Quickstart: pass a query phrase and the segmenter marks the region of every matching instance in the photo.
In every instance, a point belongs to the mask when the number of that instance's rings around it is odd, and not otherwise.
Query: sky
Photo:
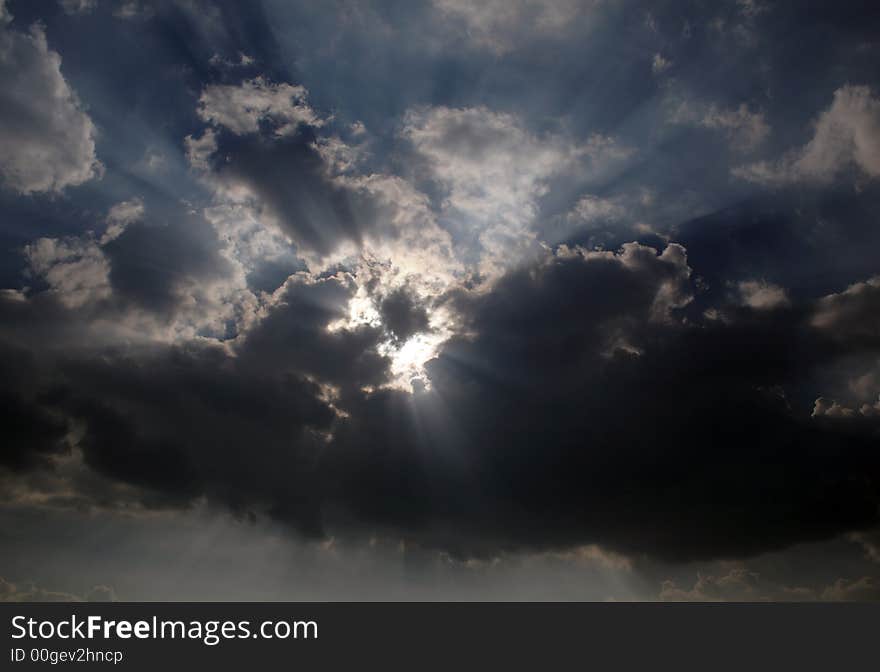
[[[880,15],[865,2],[569,0],[260,0],[0,0],[0,547],[0,600],[878,600],[880,590]]]

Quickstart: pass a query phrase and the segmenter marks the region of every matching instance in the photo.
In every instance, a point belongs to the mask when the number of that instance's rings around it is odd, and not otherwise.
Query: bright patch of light
[[[425,369],[425,364],[436,356],[440,346],[449,336],[438,333],[421,333],[413,336],[399,346],[392,341],[387,341],[380,346],[380,352],[391,359],[390,369],[392,376],[391,387],[408,391],[413,391],[412,380],[419,380],[426,390],[430,388],[430,380]]]
[[[363,325],[377,327],[381,325],[381,316],[376,308],[372,298],[367,294],[363,288],[360,288],[356,294],[351,299],[349,303],[349,314],[331,323],[327,326],[328,331],[334,332],[343,329],[353,329]]]
[[[436,357],[442,344],[453,334],[449,316],[444,309],[433,311],[429,317],[430,331],[416,334],[401,342],[390,335],[378,345],[378,352],[390,360],[390,381],[384,387],[413,392],[416,380],[424,389],[430,389],[430,381],[425,368],[426,363]],[[363,326],[382,328],[382,318],[373,298],[361,287],[349,302],[347,315],[327,325],[328,331],[353,330]]]

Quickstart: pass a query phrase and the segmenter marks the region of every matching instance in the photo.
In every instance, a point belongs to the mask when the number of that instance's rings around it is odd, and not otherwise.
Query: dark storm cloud
[[[2,365],[9,382],[9,403],[4,405],[11,434],[2,454],[4,464],[19,471],[46,467],[44,455],[70,452],[70,443],[62,441],[72,427],[82,433],[76,444],[86,466],[110,480],[143,489],[141,497],[100,489],[81,493],[83,503],[125,504],[132,496],[146,506],[184,506],[203,495],[226,504],[236,511],[269,511],[309,535],[320,534],[320,493],[314,479],[318,457],[336,420],[330,392],[315,380],[346,387],[384,382],[386,361],[374,351],[379,333],[369,328],[328,335],[326,325],[340,316],[351,287],[334,278],[310,283],[291,280],[270,317],[234,352],[207,343],[184,346],[158,345],[121,349],[90,344],[86,334],[45,334],[38,342],[14,329],[17,314],[34,310],[21,299],[9,299],[2,304],[4,317]],[[77,317],[58,306],[58,316],[72,323]]]
[[[361,391],[384,381],[386,363],[375,351],[380,335],[374,327],[328,332],[326,327],[342,316],[354,288],[343,276],[320,281],[292,280],[267,317],[235,345],[235,356],[212,345],[154,347],[92,355],[80,348],[59,353],[45,344],[29,356],[45,360],[28,378],[30,406],[18,418],[42,419],[44,440],[8,452],[6,463],[34,467],[32,458],[57,449],[62,427],[79,424],[84,432],[78,443],[86,465],[108,478],[143,489],[152,505],[181,505],[204,495],[240,511],[263,510],[311,536],[343,532],[358,535],[377,528],[466,557],[513,549],[559,547],[590,543],[677,560],[751,554],[877,525],[877,441],[857,426],[811,418],[800,397],[810,392],[815,369],[848,352],[847,346],[813,323],[823,311],[851,301],[846,293],[811,304],[757,310],[735,304],[720,304],[721,319],[681,322],[694,289],[683,249],[672,244],[662,253],[633,243],[616,254],[564,251],[540,264],[509,272],[489,293],[450,295],[471,336],[453,338],[429,366],[432,388],[429,392]],[[10,315],[26,310],[21,299],[10,299]],[[322,389],[315,380],[331,383],[339,392]],[[11,361],[29,361],[12,349]],[[877,354],[877,340],[862,345]]]
[[[849,185],[834,186],[821,190],[795,187],[745,201],[706,216],[683,222],[675,227],[675,238],[685,246],[704,290],[695,295],[694,308],[706,309],[731,294],[736,283],[759,280],[777,285],[796,301],[810,301],[842,292],[852,285],[864,283],[877,274],[876,255],[872,252],[880,243],[880,230],[876,225],[875,214],[880,203],[880,191],[875,184],[867,184],[863,190],[853,191]],[[863,319],[866,326],[872,323],[868,311],[856,308],[864,301],[870,301],[871,292],[867,291],[863,298],[830,298],[823,304],[847,305],[859,315],[851,324],[859,330],[858,320]],[[862,362],[861,367],[872,367],[871,362]]]
[[[128,225],[120,235],[107,243],[102,248],[110,264],[109,280],[117,299],[125,305],[135,305],[165,316],[177,309],[187,285],[209,284],[229,275],[231,271],[228,262],[220,254],[220,244],[216,233],[200,215],[180,213],[171,222],[136,222]]]
[[[812,422],[808,410],[791,406],[784,389],[803,383],[817,363],[833,356],[805,325],[807,316],[789,309],[766,314],[743,308],[732,322],[688,327],[652,324],[647,320],[657,293],[659,267],[633,271],[612,260],[586,261],[571,258],[537,271],[515,273],[470,307],[476,338],[453,340],[430,366],[433,391],[410,401],[392,392],[365,399],[338,436],[334,468],[346,475],[342,495],[354,513],[406,531],[419,539],[468,554],[508,546],[568,545],[593,542],[620,549],[680,559],[754,553],[869,525],[877,518],[879,461],[875,441]],[[608,350],[616,340],[640,351]]]
[[[0,453],[0,463],[16,471],[42,465],[47,455],[64,451],[66,447],[63,440],[67,430],[67,424],[64,418],[46,408],[45,401],[37,383],[37,366],[34,356],[28,350],[0,342],[0,371],[4,382],[0,391],[0,407],[2,411],[4,434],[3,449]]]
[[[361,243],[364,230],[375,222],[370,215],[371,204],[345,188],[336,185],[327,177],[325,164],[314,146],[314,134],[305,129],[290,137],[280,138],[255,134],[241,136],[225,133],[221,134],[213,165],[217,178],[233,187],[245,187],[258,198],[268,218],[273,219],[299,246],[323,255],[332,252],[343,242]]]
[[[404,288],[395,291],[383,298],[379,305],[379,310],[382,320],[397,341],[403,342],[418,333],[427,331],[429,327],[429,319],[426,309],[418,303],[414,296]]]
[[[135,360],[76,361],[62,369],[74,387],[59,402],[87,427],[81,444],[86,464],[112,478],[187,501],[206,494],[239,510],[284,504],[292,518],[305,528],[313,527],[313,513],[298,506],[298,501],[310,499],[309,475],[314,454],[322,443],[317,433],[330,427],[334,412],[319,398],[318,386],[291,372],[270,376],[251,375],[223,353],[210,348],[183,350],[174,349],[142,354]]]
[[[271,372],[290,370],[313,376],[317,379],[348,390],[384,383],[387,376],[387,360],[375,351],[382,335],[378,329],[366,326],[360,328],[328,331],[327,327],[337,321],[346,317],[347,305],[355,288],[349,279],[342,277],[332,277],[312,283],[297,281],[295,276],[288,283],[277,304],[263,321],[247,334],[238,349],[238,355],[244,365],[255,370]]]

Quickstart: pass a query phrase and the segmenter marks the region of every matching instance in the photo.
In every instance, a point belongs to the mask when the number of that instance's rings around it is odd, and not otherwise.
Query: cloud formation
[[[880,175],[880,102],[868,86],[847,85],[835,90],[831,106],[819,115],[813,126],[813,136],[808,143],[801,148],[792,150],[783,158],[776,162],[761,162],[735,169],[735,174],[747,180],[770,185],[782,185],[795,182],[826,183],[836,178],[847,169],[855,169],[856,174],[871,179]]]
[[[95,154],[95,126],[61,72],[61,59],[58,53],[49,48],[44,27],[35,22],[26,32],[11,24],[14,19],[4,5],[0,5],[0,78],[4,83],[0,97],[0,140],[4,148],[0,163],[0,177],[6,187],[22,194],[45,192],[59,192],[67,187],[79,185],[101,175],[103,168]]]
[[[275,134],[281,136],[295,132],[299,125],[320,126],[323,122],[306,103],[307,92],[304,87],[281,83],[271,83],[260,76],[252,80],[247,80],[238,85],[208,85],[200,95],[198,112],[201,118],[215,125],[223,126],[235,134],[242,135],[259,131],[261,122],[271,124]]]

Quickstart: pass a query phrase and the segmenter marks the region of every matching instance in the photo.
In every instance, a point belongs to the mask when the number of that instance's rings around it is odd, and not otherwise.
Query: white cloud
[[[880,305],[880,276],[875,276],[865,281],[852,284],[842,292],[823,296],[818,302],[810,323],[815,327],[828,331],[837,339],[874,339],[880,330],[880,315],[877,310]]]
[[[292,253],[291,241],[278,228],[260,219],[257,212],[247,204],[223,202],[204,209],[205,219],[210,223],[217,233],[220,240],[224,242],[224,255],[228,260],[241,268],[243,273],[252,272],[263,262],[279,260]]]
[[[107,228],[99,238],[90,232],[64,238],[39,238],[23,249],[30,276],[44,280],[50,293],[66,308],[98,308],[102,317],[110,320],[101,322],[109,333],[119,333],[158,342],[171,342],[225,334],[232,324],[236,332],[245,330],[255,321],[260,299],[247,288],[246,274],[255,267],[254,255],[261,260],[272,260],[271,250],[261,249],[250,258],[243,248],[248,235],[274,242],[271,233],[260,227],[255,232],[250,230],[243,209],[207,208],[204,215],[225,244],[220,254],[231,264],[222,275],[198,278],[179,272],[173,290],[177,304],[172,314],[164,315],[118,299],[111,281],[111,258],[105,253],[107,244],[120,238],[129,226],[144,220],[146,210],[142,199],[135,197],[111,206],[105,219]],[[259,241],[249,240],[251,246],[258,247]]]
[[[380,174],[362,175],[341,175],[334,177],[337,183],[349,189],[368,195],[380,211],[384,225],[366,235],[359,251],[344,250],[323,261],[323,267],[329,268],[346,257],[359,287],[349,306],[350,315],[332,328],[350,328],[362,324],[382,324],[377,306],[382,299],[402,287],[426,305],[460,281],[465,269],[453,252],[451,236],[439,226],[426,196],[401,177]],[[445,308],[428,310],[429,332],[416,334],[401,344],[391,337],[380,346],[380,352],[390,358],[391,386],[409,391],[412,379],[418,379],[428,388],[431,384],[423,365],[435,356],[441,345],[452,335],[454,318]]]
[[[100,242],[103,244],[120,236],[127,226],[143,218],[145,211],[143,201],[138,197],[137,197],[118,203],[111,207],[106,218],[107,228]]]
[[[312,146],[321,157],[330,173],[337,174],[347,173],[355,169],[364,156],[364,151],[361,147],[347,143],[337,136],[324,136],[316,139]]]
[[[209,167],[209,160],[212,154],[216,151],[217,147],[216,133],[213,129],[207,128],[200,137],[196,138],[191,135],[187,135],[184,139],[184,145],[187,159],[191,166],[197,170],[206,171]]]
[[[585,195],[576,204],[573,209],[568,215],[569,219],[575,219],[588,225],[598,222],[610,220],[617,220],[623,217],[626,211],[618,199],[596,197],[592,195]]]
[[[812,417],[849,418],[855,418],[860,415],[864,417],[871,418],[880,416],[880,398],[874,403],[864,403],[857,410],[851,407],[845,406],[834,400],[829,399],[825,397],[820,397],[815,400]]]
[[[751,280],[738,283],[737,287],[742,304],[756,310],[770,310],[786,306],[790,303],[786,292],[784,288],[762,280]]]
[[[43,278],[49,286],[51,292],[57,295],[62,303],[69,308],[77,308],[96,301],[107,298],[111,295],[111,286],[109,280],[110,265],[98,243],[90,237],[61,239],[41,238],[26,246],[24,252],[32,273]]]
[[[846,169],[853,167],[871,179],[880,176],[880,99],[874,97],[869,87],[847,85],[835,91],[832,105],[820,115],[814,124],[812,139],[804,146],[794,150],[776,162],[762,161],[735,169],[734,175],[753,182],[775,186],[798,182],[828,183]]]
[[[490,276],[522,259],[538,243],[531,226],[538,211],[538,199],[547,192],[549,179],[563,172],[581,177],[598,175],[631,153],[609,137],[595,135],[582,145],[563,135],[550,134],[539,137],[525,130],[515,116],[492,111],[484,107],[459,109],[443,107],[409,110],[405,117],[403,135],[429,167],[432,177],[446,189],[447,194],[442,206],[444,221],[450,228],[467,263],[479,263],[481,272]]]
[[[853,409],[843,406],[836,401],[824,397],[820,397],[815,400],[812,413],[812,417],[822,417],[839,418],[854,417],[856,413]]]
[[[95,127],[60,71],[61,59],[57,53],[49,49],[43,27],[35,23],[26,33],[13,29],[7,24],[12,20],[4,5],[0,5],[0,77],[4,82],[0,95],[0,143],[3,148],[0,158],[0,178],[7,187],[22,194],[42,192],[59,192],[66,187],[78,185],[100,175],[103,169],[95,155]]]
[[[708,103],[684,97],[673,97],[667,103],[670,108],[668,116],[670,123],[694,126],[721,131],[725,134],[732,149],[743,152],[752,151],[766,139],[770,132],[769,126],[766,122],[763,113],[759,111],[752,111],[744,103],[735,108],[724,108],[712,103]]]
[[[379,302],[390,292],[404,288],[426,306],[468,277],[475,277],[476,285],[490,281],[507,267],[524,259],[528,253],[546,254],[532,229],[540,196],[546,192],[549,180],[563,171],[578,178],[601,176],[631,153],[610,138],[597,135],[580,144],[564,134],[535,135],[525,130],[515,117],[483,108],[455,109],[439,107],[411,110],[404,116],[401,135],[414,149],[417,166],[427,168],[424,174],[447,194],[438,210],[411,179],[381,172],[368,172],[366,160],[370,141],[362,124],[316,137],[312,147],[322,159],[326,178],[342,189],[365,197],[373,209],[371,226],[364,227],[357,240],[340,240],[330,251],[315,251],[301,244],[295,252],[313,275],[341,266],[347,269],[359,287],[351,303],[349,317],[334,325],[338,330],[377,320]],[[202,136],[185,138],[187,158],[214,190],[214,204],[204,212],[225,245],[224,255],[244,275],[262,262],[291,252],[293,241],[250,185],[210,173],[210,158],[217,150],[217,137],[210,127]],[[322,124],[308,105],[304,87],[269,84],[259,78],[235,87],[207,87],[201,96],[199,112],[204,120],[242,135],[274,127],[277,136],[299,123]],[[453,332],[455,317],[435,305],[429,312],[430,334],[419,334],[403,344],[392,340],[384,344],[398,385],[407,386],[411,378],[424,378],[423,364]]]
[[[307,92],[304,87],[285,83],[271,83],[261,76],[237,85],[209,85],[203,91],[199,100],[198,114],[202,119],[215,125],[222,126],[239,135],[258,132],[262,121],[270,122],[277,136],[293,133],[300,124],[320,127],[324,122],[306,102]]]

